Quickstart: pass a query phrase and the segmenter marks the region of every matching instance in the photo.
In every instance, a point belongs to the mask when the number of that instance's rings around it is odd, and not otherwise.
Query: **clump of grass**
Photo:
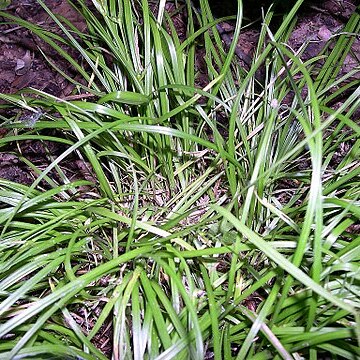
[[[223,49],[207,1],[201,1],[200,29],[195,32],[194,19],[196,15],[188,1],[187,39],[181,44],[165,11],[165,2],[160,2],[157,19],[150,12],[147,0],[135,4],[129,0],[94,2],[97,12],[93,12],[81,0],[75,4],[87,22],[88,34],[82,34],[66,20],[55,16],[39,1],[63,32],[62,37],[4,13],[0,15],[28,28],[54,47],[84,78],[86,85],[73,81],[79,91],[95,96],[82,101],[60,99],[37,90],[16,95],[0,95],[12,109],[24,108],[41,115],[32,128],[21,122],[9,120],[6,126],[10,131],[0,142],[1,147],[31,139],[63,143],[67,148],[42,171],[29,162],[37,177],[31,187],[0,180],[1,207],[0,326],[0,351],[5,358],[47,357],[97,359],[115,358],[202,359],[207,355],[219,359],[320,358],[324,355],[352,359],[359,355],[359,333],[358,312],[359,236],[349,230],[359,219],[359,126],[352,119],[360,100],[358,84],[352,84],[354,91],[336,111],[328,107],[329,101],[349,86],[342,84],[334,95],[328,95],[335,82],[328,70],[348,49],[360,23],[358,14],[353,15],[317,76],[313,70],[314,58],[304,64],[284,46],[296,11],[303,1],[298,1],[275,35],[268,30],[271,12],[265,17],[257,53],[248,74],[240,68],[234,56],[236,39],[241,31],[242,5],[239,0],[234,43],[227,54]],[[202,90],[195,87],[195,61],[196,41],[203,33],[210,83]],[[90,168],[94,181],[71,181],[62,166],[70,156],[82,159]],[[331,161],[339,146],[345,142],[350,146],[339,163],[332,167]],[[85,65],[79,65],[57,42],[71,47],[80,53]],[[266,59],[266,77],[260,88],[255,75]],[[55,170],[61,182],[51,177]],[[173,32],[165,31],[164,21]],[[83,189],[92,189],[85,197]],[[291,103],[285,101],[293,93]]]

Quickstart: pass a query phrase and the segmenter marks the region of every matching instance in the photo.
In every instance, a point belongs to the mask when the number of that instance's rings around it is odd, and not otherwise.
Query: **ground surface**
[[[53,69],[48,61],[52,62],[69,76],[73,78],[77,76],[56,53],[56,52],[29,31],[16,25],[1,23],[0,28],[0,93],[14,93],[29,87],[41,90],[61,98],[73,95],[74,87],[66,78]],[[296,26],[289,40],[289,44],[296,52],[302,47],[304,43],[308,43],[301,56],[303,60],[316,56],[326,44],[330,38],[340,31],[355,9],[356,0],[341,1],[327,0],[318,5],[311,5],[303,8]],[[29,141],[19,145],[13,144],[1,149],[0,158],[0,177],[24,184],[31,184],[37,175],[23,162],[22,157],[26,158],[39,168],[44,168],[51,160],[64,150],[56,144],[41,143]],[[36,0],[13,0],[5,11],[11,14],[54,31],[56,27],[53,21]],[[241,33],[237,54],[240,56],[240,61],[245,68],[252,56],[257,43],[259,22]],[[85,30],[86,26],[77,12],[64,0],[46,0],[46,4],[53,12],[68,19],[81,31]],[[352,55],[347,57],[343,69],[343,74],[360,64],[360,43],[359,39],[354,43]],[[66,167],[67,176],[71,179],[84,176],[84,165],[79,161],[71,161]],[[198,71],[197,86],[205,86],[207,82],[206,67],[200,48],[197,65]],[[180,38],[185,36],[185,22],[184,15],[179,14],[172,16]],[[233,26],[230,22],[221,24],[225,46],[230,44]],[[167,6],[170,13],[174,10],[174,6],[170,1]],[[0,128],[0,137],[6,132]],[[342,99],[337,99],[340,104]]]

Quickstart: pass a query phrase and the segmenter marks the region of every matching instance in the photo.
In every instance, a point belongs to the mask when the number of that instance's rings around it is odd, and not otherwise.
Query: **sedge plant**
[[[7,21],[25,27],[55,49],[83,79],[75,81],[44,53],[50,64],[73,84],[76,99],[60,98],[31,88],[14,95],[1,94],[4,110],[31,112],[30,118],[5,116],[3,127],[9,130],[0,141],[2,152],[27,140],[59,143],[65,150],[42,169],[20,155],[35,177],[31,186],[0,179],[1,264],[0,269],[0,358],[119,359],[319,359],[324,357],[354,359],[359,358],[359,237],[354,229],[360,217],[359,206],[359,124],[353,120],[360,103],[360,85],[353,79],[359,68],[339,78],[338,73],[360,27],[360,13],[354,13],[339,36],[315,58],[305,61],[285,45],[302,1],[297,1],[274,34],[271,30],[272,10],[265,15],[252,67],[245,72],[234,54],[241,28],[243,3],[239,0],[234,37],[230,50],[224,48],[216,26],[221,20],[213,18],[207,0],[200,0],[201,13],[189,1],[177,4],[187,13],[187,37],[180,41],[165,2],[160,0],[155,14],[148,0],[93,0],[93,9],[82,1],[71,3],[88,24],[84,34],[66,19],[53,14],[42,1],[38,1],[60,30],[54,33],[1,11],[0,15]],[[206,54],[208,85],[197,88],[196,51],[201,42]],[[72,179],[66,172],[66,162],[77,158],[88,167],[92,179]],[[350,95],[335,109],[330,105],[350,89]],[[339,148],[346,144],[346,150],[340,161],[333,162]]]

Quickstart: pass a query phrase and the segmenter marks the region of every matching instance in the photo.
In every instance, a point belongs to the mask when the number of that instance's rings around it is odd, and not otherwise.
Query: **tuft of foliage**
[[[83,81],[72,80],[82,100],[61,99],[34,89],[15,95],[0,95],[7,109],[26,110],[32,113],[32,125],[9,117],[4,125],[9,131],[0,141],[1,148],[28,140],[63,143],[64,151],[43,169],[27,161],[36,178],[30,187],[0,179],[0,257],[0,357],[6,358],[119,359],[246,359],[291,359],[328,357],[354,359],[359,356],[359,260],[360,236],[350,229],[359,221],[360,129],[353,116],[360,103],[360,85],[344,82],[359,69],[341,78],[335,78],[360,26],[360,14],[354,14],[332,48],[304,63],[285,44],[302,1],[298,0],[274,35],[268,29],[273,13],[266,14],[253,65],[246,73],[233,55],[242,26],[242,2],[238,0],[238,12],[233,44],[227,52],[223,47],[208,2],[201,0],[201,14],[197,13],[188,1],[182,11],[187,11],[187,38],[181,42],[163,1],[159,2],[157,16],[150,13],[148,0],[93,0],[94,10],[81,1],[72,4],[86,19],[88,33],[82,33],[66,20],[55,15],[39,0],[63,34],[53,33],[3,12],[1,16],[30,30],[49,44],[83,77]],[[208,70],[208,85],[201,89],[196,87],[196,45],[202,35]],[[63,164],[78,158],[89,169],[91,180],[69,178]],[[335,111],[328,105],[350,87],[354,90]],[[333,161],[341,144],[346,144],[346,150],[339,161]],[[266,62],[264,81],[259,83],[257,73]],[[324,62],[320,73],[314,65],[323,58]],[[82,64],[69,50],[81,54]]]

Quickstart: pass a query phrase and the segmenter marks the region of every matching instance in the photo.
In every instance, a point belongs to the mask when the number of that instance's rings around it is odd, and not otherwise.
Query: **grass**
[[[272,12],[266,14],[253,66],[246,73],[234,57],[234,43],[229,51],[223,50],[207,1],[201,1],[201,16],[186,2],[188,14],[187,40],[180,41],[161,0],[156,19],[150,12],[147,0],[93,1],[96,10],[76,1],[76,7],[87,22],[88,33],[81,33],[65,19],[57,17],[39,0],[62,32],[61,36],[2,12],[7,21],[26,27],[56,49],[83,78],[82,82],[71,79],[77,92],[93,96],[82,100],[61,99],[34,89],[14,95],[1,94],[5,110],[27,110],[32,116],[3,119],[8,132],[0,141],[3,152],[29,139],[62,144],[64,151],[41,169],[22,157],[36,176],[32,185],[27,186],[0,179],[1,264],[0,269],[0,358],[73,359],[203,359],[206,355],[218,359],[320,359],[324,357],[354,359],[360,357],[359,288],[359,235],[348,230],[359,221],[360,125],[352,119],[360,102],[359,83],[345,81],[359,69],[338,79],[337,75],[360,26],[360,15],[354,13],[342,33],[316,58],[304,62],[284,45],[294,23],[296,11],[303,1],[297,2],[275,34],[269,30]],[[209,82],[203,90],[196,87],[196,45],[202,34],[204,39]],[[65,170],[66,163],[78,158],[88,167],[92,180],[71,179]],[[352,92],[336,110],[329,105],[350,88]],[[235,40],[242,27],[242,5],[239,1]],[[265,60],[266,68],[263,84],[257,82],[258,69]],[[340,147],[347,147],[339,162],[334,160]],[[83,62],[78,64],[74,53],[80,54]],[[198,31],[194,25],[195,18],[199,23]]]

